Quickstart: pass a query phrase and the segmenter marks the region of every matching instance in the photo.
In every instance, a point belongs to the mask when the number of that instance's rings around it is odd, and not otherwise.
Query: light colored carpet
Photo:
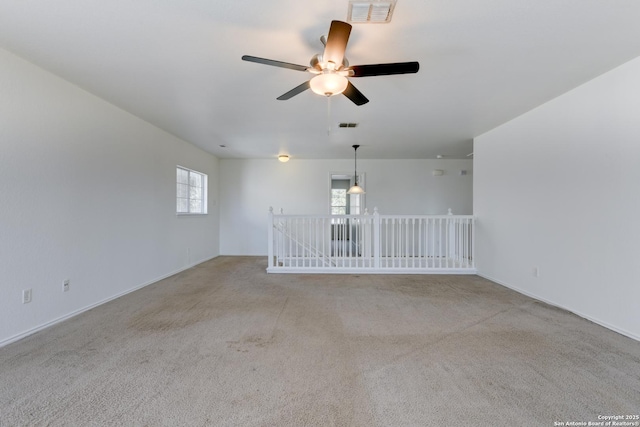
[[[476,276],[406,275],[267,275],[265,257],[220,257],[92,310],[70,320],[0,349],[0,426],[46,425],[57,426],[332,426],[554,426],[554,422],[597,421],[599,415],[638,414],[640,410],[640,343],[566,312],[543,304]]]

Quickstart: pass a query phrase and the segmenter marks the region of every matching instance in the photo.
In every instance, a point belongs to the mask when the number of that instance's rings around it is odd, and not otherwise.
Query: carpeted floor
[[[640,414],[640,343],[564,311],[538,302],[476,276],[418,275],[267,275],[265,257],[220,257],[0,349],[0,426],[109,426],[552,426],[567,422],[598,421],[600,416]]]

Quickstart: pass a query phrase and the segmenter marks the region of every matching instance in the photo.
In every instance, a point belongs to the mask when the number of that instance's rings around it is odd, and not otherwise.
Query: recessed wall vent
[[[349,123],[341,122],[343,123],[339,123],[339,127],[342,128],[354,128],[358,126],[358,124],[356,123]]]
[[[397,0],[372,0],[368,1],[356,0],[349,0],[347,22],[356,23],[387,23],[391,21],[392,16]]]

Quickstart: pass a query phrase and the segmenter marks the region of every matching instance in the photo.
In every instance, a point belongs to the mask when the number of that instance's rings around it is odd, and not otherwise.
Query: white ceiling
[[[310,78],[306,73],[241,61],[244,54],[306,65],[314,54],[323,51],[318,37],[327,33],[331,19],[346,20],[348,0],[226,0],[39,0],[0,0],[0,46],[46,69],[177,136],[223,158],[273,158],[281,152],[296,158],[352,158],[352,144],[360,144],[358,158],[465,158],[472,150],[472,138],[485,132],[609,70],[640,55],[640,0],[398,0],[391,24],[354,24],[346,55],[352,65],[412,61],[420,61],[418,74],[352,78],[352,83],[371,100],[359,108],[342,95],[331,98],[330,109],[327,99],[307,91],[285,102],[275,98]],[[338,122],[358,122],[357,129],[338,129]]]

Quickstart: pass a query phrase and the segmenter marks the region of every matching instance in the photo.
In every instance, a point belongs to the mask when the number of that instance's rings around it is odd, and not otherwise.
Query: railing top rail
[[[373,218],[374,214],[362,214],[332,215],[328,214],[322,215],[296,214],[275,214],[274,212],[273,217],[282,218],[307,218],[330,219],[350,219],[359,218],[369,219]],[[378,218],[401,219],[446,219],[463,218],[469,219],[474,218],[474,215],[384,215],[380,214]]]
[[[274,214],[273,217],[286,218],[323,218],[327,219],[336,218],[372,218],[374,215],[357,215],[353,214],[353,215],[349,214],[345,215],[332,215],[328,214],[322,215],[297,214],[296,214]]]
[[[378,215],[382,218],[403,218],[401,219],[407,218],[411,219],[412,218],[416,218],[416,219],[420,218],[437,219],[442,218],[440,219],[455,218],[474,218],[474,215]]]

